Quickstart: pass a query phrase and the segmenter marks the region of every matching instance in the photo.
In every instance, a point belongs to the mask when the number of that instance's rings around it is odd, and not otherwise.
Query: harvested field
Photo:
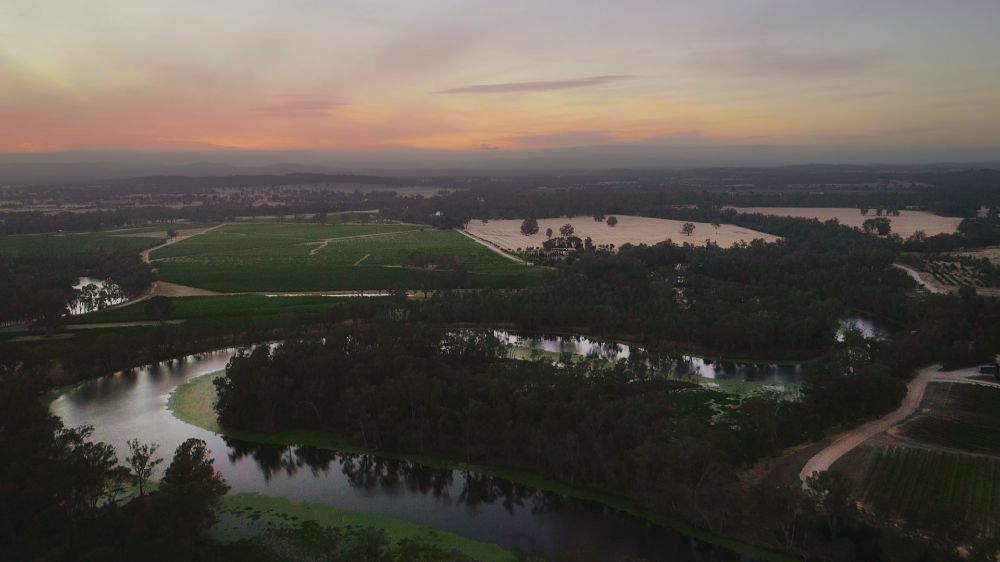
[[[888,448],[881,453],[866,484],[863,499],[881,512],[901,515],[915,522],[927,524],[950,518],[954,523],[982,526],[977,530],[988,536],[996,536],[996,522],[1000,520],[1000,502],[997,498],[997,492],[1000,488],[1000,459],[962,455],[908,448]]]
[[[615,215],[619,222],[614,228],[603,222],[595,222],[591,216],[553,219],[538,219],[539,233],[527,237],[520,233],[521,220],[495,220],[484,224],[480,221],[472,221],[466,229],[469,233],[504,248],[514,250],[531,246],[538,247],[547,239],[545,232],[547,228],[551,228],[555,236],[559,236],[559,228],[568,223],[572,224],[575,230],[574,235],[582,239],[590,237],[595,245],[613,244],[617,247],[626,243],[637,245],[641,243],[654,244],[670,239],[679,244],[686,242],[695,245],[705,245],[707,239],[723,247],[729,247],[741,241],[749,242],[758,238],[771,242],[778,240],[775,236],[731,225],[722,225],[717,232],[711,224],[695,223],[695,230],[691,236],[685,236],[681,230],[684,221],[680,221],[622,215]]]
[[[856,208],[799,208],[777,207],[753,207],[749,208],[735,208],[739,212],[792,217],[813,218],[825,221],[835,218],[845,225],[853,227],[861,227],[865,220],[876,218],[874,210],[870,211],[867,216],[861,215],[860,210]],[[922,230],[929,236],[945,233],[954,233],[963,219],[952,217],[943,217],[924,212],[903,210],[898,217],[894,216],[885,217],[891,221],[892,232],[906,238],[912,235],[918,230]]]
[[[1000,455],[1000,412],[997,407],[1000,403],[1000,387],[994,387],[966,384],[938,384],[929,384],[922,407],[931,410],[928,415],[915,420],[907,425],[903,431],[906,436],[919,441],[979,453]]]

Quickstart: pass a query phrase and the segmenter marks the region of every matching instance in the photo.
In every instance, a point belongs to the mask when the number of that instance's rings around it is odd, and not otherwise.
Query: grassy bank
[[[243,493],[225,496],[221,502],[221,522],[211,531],[211,538],[225,542],[238,540],[266,525],[279,528],[296,526],[306,521],[314,521],[322,526],[335,527],[369,527],[384,530],[388,538],[394,543],[407,539],[419,539],[447,551],[458,551],[476,560],[487,562],[507,562],[513,559],[510,553],[496,545],[473,540],[403,520],[338,508],[330,505],[290,500],[258,493]]]
[[[798,560],[793,557],[760,549],[728,539],[716,536],[681,521],[651,514],[635,508],[630,501],[597,492],[575,488],[539,475],[505,468],[446,461],[438,458],[414,454],[399,454],[377,450],[380,457],[411,461],[431,467],[486,474],[562,495],[600,503],[629,514],[645,518],[659,525],[673,528],[682,533],[703,542],[716,545],[763,560],[779,562]],[[169,398],[167,407],[181,420],[216,433],[254,442],[287,445],[307,445],[344,453],[373,454],[373,451],[348,444],[329,433],[303,430],[271,434],[238,430],[223,430],[218,425],[214,408],[216,396],[212,380],[220,375],[221,371],[194,379],[176,389]]]

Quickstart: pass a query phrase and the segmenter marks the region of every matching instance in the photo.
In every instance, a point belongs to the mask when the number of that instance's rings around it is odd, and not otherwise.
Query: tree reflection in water
[[[322,473],[328,473],[331,463],[336,460],[337,456],[335,452],[308,446],[290,446],[274,444],[264,444],[246,441],[234,438],[223,436],[224,441],[230,449],[228,456],[230,461],[234,463],[248,457],[253,459],[267,482],[282,471],[290,477],[295,476],[301,468],[308,467],[315,477]]]
[[[300,470],[307,467],[313,475],[328,474],[334,461],[340,463],[342,473],[353,487],[367,491],[379,491],[389,494],[409,493],[425,495],[430,494],[441,501],[451,502],[456,470],[436,468],[409,461],[359,454],[342,454],[309,446],[293,446],[256,443],[229,437],[222,437],[229,448],[229,460],[233,463],[246,459],[253,459],[267,482],[282,472],[291,477],[297,475]],[[532,514],[556,513],[566,500],[561,495],[542,491],[534,487],[479,473],[461,472],[462,488],[457,498],[457,504],[466,506],[472,514],[478,512],[481,506],[498,503],[513,516],[518,509],[530,508]]]

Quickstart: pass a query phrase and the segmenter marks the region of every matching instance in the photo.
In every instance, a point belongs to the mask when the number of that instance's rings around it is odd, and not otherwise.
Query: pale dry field
[[[595,245],[613,244],[618,247],[626,243],[637,245],[641,243],[654,244],[669,239],[678,244],[687,243],[704,246],[707,238],[722,247],[729,247],[741,241],[749,242],[758,238],[771,242],[777,240],[776,236],[730,225],[722,225],[716,234],[714,227],[706,223],[693,223],[696,227],[691,236],[685,236],[680,229],[685,221],[616,215],[619,222],[615,227],[610,227],[604,222],[595,222],[591,216],[553,219],[539,219],[539,233],[527,237],[520,233],[521,220],[495,220],[484,224],[480,221],[473,221],[468,224],[467,231],[502,248],[514,250],[531,246],[539,248],[546,239],[545,230],[552,227],[554,237],[560,236],[559,228],[568,223],[574,226],[574,235],[582,239],[590,237]]]
[[[872,209],[867,216],[862,216],[858,208],[791,208],[769,207],[753,207],[751,208],[734,208],[739,212],[792,217],[817,218],[823,222],[836,217],[842,224],[853,227],[862,227],[863,221],[877,217]],[[945,233],[952,233],[956,231],[962,219],[951,217],[943,217],[920,211],[914,211],[902,210],[899,217],[891,216],[886,217],[891,221],[892,233],[898,234],[904,238],[911,236],[918,230],[922,230],[929,236]]]

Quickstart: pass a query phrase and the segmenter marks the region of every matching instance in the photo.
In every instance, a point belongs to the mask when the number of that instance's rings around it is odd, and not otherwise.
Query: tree
[[[687,222],[682,225],[682,231],[685,235],[689,236],[693,233],[695,229],[695,225],[693,223]]]
[[[565,237],[572,236],[575,231],[574,227],[569,223],[559,228],[561,235]]]
[[[372,218],[370,214],[365,213],[361,215],[360,214],[359,220],[360,224],[365,225],[369,224],[371,222]]]
[[[823,471],[814,473],[806,479],[806,493],[814,504],[817,510],[827,518],[831,538],[836,539],[843,521],[850,511],[850,496],[852,488],[850,481],[837,471]]]
[[[145,312],[148,318],[162,322],[170,318],[172,315],[174,307],[172,298],[164,296],[155,296],[146,301]]]
[[[147,484],[152,475],[154,470],[157,465],[163,462],[162,458],[153,459],[153,456],[160,445],[155,444],[141,444],[137,438],[127,442],[132,456],[126,457],[126,461],[131,467],[134,481],[138,487],[140,497],[145,495]]]
[[[526,236],[530,236],[535,234],[539,232],[539,228],[537,220],[533,218],[524,219],[520,228],[521,233]]]
[[[321,213],[316,213],[312,218],[312,222],[319,224],[325,224],[328,218],[327,213]]]
[[[51,289],[43,288],[17,297],[17,307],[23,316],[34,329],[41,329],[48,335],[54,334],[55,330],[64,324],[67,307],[64,297]]]
[[[179,235],[177,231],[173,229],[169,229],[166,234],[168,239],[172,239]]]
[[[552,228],[547,228],[545,232],[547,238],[551,239],[553,235],[553,231]]]
[[[296,214],[295,216],[294,214],[294,222],[298,224],[302,224],[303,223],[305,219],[304,215],[300,214]]]
[[[917,230],[905,241],[917,244],[922,244],[927,241],[927,236],[925,230]]]
[[[718,222],[712,222],[711,224],[714,228],[716,232],[716,234],[718,234],[718,230],[721,226],[722,225]]]
[[[863,206],[860,207],[860,212],[862,216],[867,216],[870,208]]]
[[[863,222],[863,230],[870,235],[873,231],[882,236],[887,236],[891,231],[891,222],[888,218],[880,217],[879,218],[869,219]]]
[[[214,470],[214,460],[209,456],[210,452],[204,440],[192,438],[187,440],[176,449],[173,460],[166,470],[156,497],[158,503],[170,517],[173,522],[171,530],[175,532],[180,539],[191,539],[217,522],[216,507],[221,498],[228,492],[229,488],[221,474]]]
[[[593,218],[595,222],[603,222],[607,219],[606,218],[604,214],[594,214]]]
[[[487,217],[486,219],[485,217],[483,218],[482,219],[482,224],[487,224],[489,222]]]
[[[618,224],[618,220],[615,216],[611,216],[609,217],[608,217],[606,222],[609,227],[613,227],[617,225]]]

